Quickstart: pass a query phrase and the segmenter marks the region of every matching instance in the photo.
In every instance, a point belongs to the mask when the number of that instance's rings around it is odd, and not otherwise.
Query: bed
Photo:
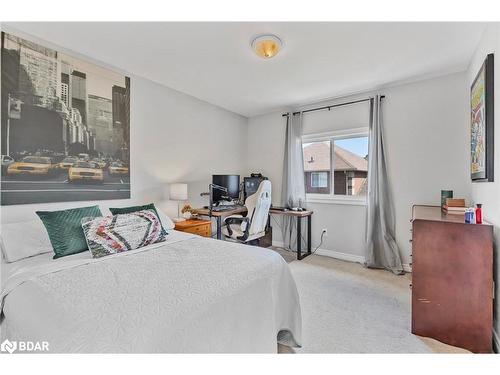
[[[0,327],[2,339],[40,341],[49,341],[49,352],[68,353],[80,352],[87,353],[218,353],[272,353],[277,351],[277,343],[293,347],[301,346],[301,314],[298,293],[288,266],[281,256],[271,250],[211,239],[170,230],[166,242],[127,252],[94,259],[86,252],[53,260],[51,252],[13,262],[2,264],[2,281],[0,298],[2,313]]]

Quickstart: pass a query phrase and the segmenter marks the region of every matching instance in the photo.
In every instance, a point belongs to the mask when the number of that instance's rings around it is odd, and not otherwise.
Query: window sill
[[[306,197],[306,203],[319,204],[345,205],[367,206],[367,202],[365,198],[337,198],[323,197]]]

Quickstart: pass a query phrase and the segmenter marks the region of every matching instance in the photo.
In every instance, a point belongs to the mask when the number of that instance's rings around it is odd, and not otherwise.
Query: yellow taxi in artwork
[[[68,181],[71,182],[83,181],[96,182],[102,183],[104,181],[104,177],[103,172],[99,165],[93,162],[79,160],[70,167],[68,171]]]
[[[128,166],[127,166],[121,162],[112,162],[109,166],[108,170],[110,175],[129,175],[129,170]]]
[[[105,168],[107,164],[105,160],[103,159],[96,158],[92,159],[93,160],[91,161],[97,164],[98,164],[101,169],[105,169]]]
[[[79,160],[77,157],[72,157],[70,156],[65,158],[60,162],[58,164],[58,169],[63,170],[69,170],[70,167]]]
[[[43,176],[47,176],[52,173],[55,167],[52,163],[52,159],[50,157],[36,156],[25,156],[21,161],[10,164],[7,169],[7,175],[24,175]]]

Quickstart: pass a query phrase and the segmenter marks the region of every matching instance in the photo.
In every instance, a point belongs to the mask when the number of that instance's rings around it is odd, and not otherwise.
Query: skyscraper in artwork
[[[58,77],[57,76],[58,67],[57,58],[57,52],[51,49],[9,34],[5,34],[4,41],[4,48],[17,51],[19,57],[18,84],[18,95],[27,102],[47,108],[51,107],[56,97]]]
[[[121,145],[117,157],[128,163],[129,159],[129,153],[130,151],[128,147],[129,143],[130,111],[130,79],[125,76],[125,87],[114,85],[112,88],[112,109],[113,131],[115,135],[114,139],[116,143]]]
[[[95,136],[95,147],[96,151],[105,156],[114,156],[121,145],[115,143],[114,136],[112,118],[112,101],[109,99],[94,95],[88,94],[89,112],[89,128]]]
[[[73,70],[71,74],[71,107],[78,109],[82,119],[82,124],[87,125],[88,124],[87,119],[87,97],[86,74],[77,70]]]

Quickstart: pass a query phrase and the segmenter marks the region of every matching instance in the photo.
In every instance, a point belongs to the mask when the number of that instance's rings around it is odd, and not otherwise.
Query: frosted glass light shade
[[[170,199],[173,200],[180,201],[184,201],[188,199],[188,185],[184,183],[175,183],[170,185]]]
[[[267,59],[274,57],[281,49],[283,45],[281,40],[277,36],[273,35],[262,35],[252,40],[251,46],[255,53],[260,57]]]

